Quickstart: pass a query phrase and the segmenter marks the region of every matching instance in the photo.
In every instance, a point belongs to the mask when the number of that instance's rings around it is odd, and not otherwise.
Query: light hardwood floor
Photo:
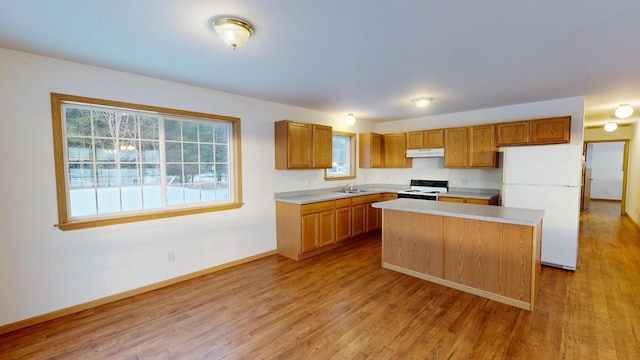
[[[0,359],[370,359],[640,359],[640,232],[625,218],[619,217],[619,203],[592,201],[592,209],[582,214],[579,263],[576,273],[543,267],[536,311],[529,312],[380,268],[380,237],[373,237],[310,259],[298,262],[276,255],[220,272],[0,336]]]

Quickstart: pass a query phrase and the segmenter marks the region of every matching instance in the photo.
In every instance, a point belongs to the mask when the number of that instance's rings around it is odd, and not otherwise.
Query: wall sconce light
[[[353,113],[349,114],[344,118],[345,123],[349,126],[353,126],[356,122],[356,118]]]
[[[215,31],[224,42],[233,47],[234,51],[239,46],[243,45],[253,33],[253,26],[249,23],[240,19],[224,17],[221,17],[214,20],[212,24]]]
[[[630,117],[633,114],[634,110],[629,104],[621,104],[615,111],[615,116],[622,119]]]
[[[617,123],[610,121],[612,122],[607,122],[604,126],[604,130],[608,132],[612,132],[616,130],[618,127]]]
[[[435,98],[429,97],[423,97],[419,98],[415,98],[411,100],[415,105],[418,108],[425,108],[429,106],[434,99]]]

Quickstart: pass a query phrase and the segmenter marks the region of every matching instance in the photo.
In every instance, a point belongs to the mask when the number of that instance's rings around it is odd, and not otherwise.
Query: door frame
[[[583,142],[583,161],[586,161],[586,156],[587,144],[600,143],[624,142],[622,168],[623,173],[622,186],[622,194],[620,215],[626,215],[626,207],[627,185],[628,169],[629,147],[629,139],[613,139],[609,140],[591,140]]]

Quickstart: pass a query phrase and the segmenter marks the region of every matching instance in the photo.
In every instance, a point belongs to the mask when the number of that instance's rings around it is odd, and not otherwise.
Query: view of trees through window
[[[187,204],[229,200],[230,154],[230,122],[194,119],[176,116],[70,103],[64,103],[63,110],[67,157],[69,210],[71,217],[165,208]]]
[[[334,133],[332,139],[332,168],[326,170],[326,178],[336,178],[351,177],[355,176],[353,162],[355,157],[353,144],[354,138],[354,134],[340,133]]]

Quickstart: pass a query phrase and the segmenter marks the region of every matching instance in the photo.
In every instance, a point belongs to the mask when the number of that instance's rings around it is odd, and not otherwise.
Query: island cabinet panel
[[[443,265],[443,216],[426,216],[416,213],[385,210],[383,217],[383,235],[385,239],[383,251],[383,263],[388,263],[407,269],[411,269],[420,273],[437,277],[443,277],[444,270]]]
[[[528,310],[533,310],[538,276],[541,268],[540,257],[541,221],[534,225],[520,225],[507,222],[488,221],[464,217],[448,216],[383,208],[382,249],[382,257],[383,267]]]

